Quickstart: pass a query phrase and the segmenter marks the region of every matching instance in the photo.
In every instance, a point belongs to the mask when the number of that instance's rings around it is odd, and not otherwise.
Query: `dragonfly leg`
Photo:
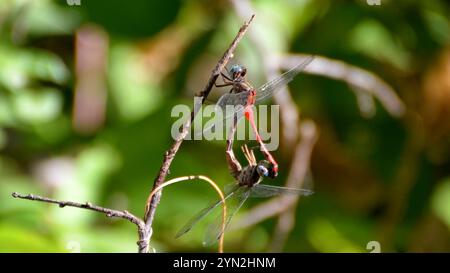
[[[236,130],[237,122],[237,117],[235,114],[233,121],[233,125],[231,126],[229,135],[227,139],[226,157],[228,165],[228,167],[233,177],[237,180],[242,169],[242,167],[239,162],[235,157],[232,147],[233,147],[234,135]]]
[[[225,83],[225,79],[231,82],[234,81],[232,79],[227,76],[227,75],[222,72],[220,73],[222,77],[222,78],[224,81]]]
[[[253,152],[253,150],[249,150],[246,144],[242,146],[241,145],[241,149],[249,164],[249,165],[256,166],[257,164],[257,162]]]
[[[233,83],[232,79],[231,79],[223,73],[221,72],[222,79],[224,83],[225,84],[219,84],[215,83],[213,84],[217,87],[224,87],[233,85]]]
[[[273,166],[273,177],[276,177],[278,173],[278,164],[270,153],[267,149],[259,134],[258,130],[255,123],[254,118],[253,110],[249,107],[248,107],[245,112],[245,116],[246,118],[250,123],[255,134],[257,140],[261,147],[261,149],[266,158]]]
[[[224,87],[233,85],[233,83],[218,84],[215,83],[215,85],[214,83],[215,87]]]

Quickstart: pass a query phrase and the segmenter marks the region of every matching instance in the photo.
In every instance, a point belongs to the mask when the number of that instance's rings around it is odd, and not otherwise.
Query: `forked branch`
[[[21,194],[13,191],[12,197],[22,199],[41,202],[49,203],[58,205],[61,208],[68,207],[72,207],[90,210],[102,213],[109,217],[115,217],[125,219],[136,225],[138,230],[139,239],[137,243],[139,247],[139,252],[144,253],[149,252],[148,238],[151,236],[151,230],[147,229],[144,221],[138,217],[125,210],[116,210],[95,205],[89,202],[82,203],[71,201],[62,201],[31,194]],[[196,179],[202,180],[207,182],[211,185],[221,198],[223,206],[222,217],[222,232],[219,241],[219,252],[223,253],[223,245],[225,224],[226,212],[226,206],[224,196],[222,192],[215,182],[209,178],[201,175],[195,176],[191,175],[191,176],[178,177],[163,183],[152,191],[147,202],[148,203],[156,192],[169,185],[185,181],[190,181]]]
[[[71,201],[62,201],[36,195],[30,194],[21,194],[16,192],[12,192],[12,197],[22,199],[42,202],[54,204],[58,205],[60,208],[69,207],[73,207],[90,210],[102,213],[108,217],[112,217],[121,218],[129,221],[134,224],[138,227],[139,240],[137,244],[138,244],[140,253],[147,249],[147,243],[144,239],[148,236],[144,221],[138,217],[125,210],[116,210],[108,208],[101,207],[97,205],[93,204],[89,202],[82,203]]]

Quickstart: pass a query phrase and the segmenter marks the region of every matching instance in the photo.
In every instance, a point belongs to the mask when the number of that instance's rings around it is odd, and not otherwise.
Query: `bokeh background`
[[[280,162],[281,174],[276,180],[265,182],[283,186],[292,174],[299,179],[290,183],[313,188],[316,193],[264,219],[226,233],[225,251],[250,252],[276,251],[287,252],[370,252],[370,241],[379,241],[382,252],[450,252],[450,4],[443,0],[381,0],[381,5],[369,5],[366,0],[344,1],[318,0],[250,1],[183,1],[113,0],[79,1],[21,0],[1,0],[0,5],[0,252],[136,252],[137,232],[135,226],[121,219],[110,219],[98,213],[11,198],[11,192],[34,193],[60,199],[94,203],[143,215],[145,202],[161,164],[164,152],[172,145],[170,130],[175,119],[170,116],[172,107],[180,103],[192,105],[192,95],[203,88],[212,70],[243,22],[254,12],[256,16],[248,33],[239,45],[233,60],[248,66],[250,79],[256,87],[293,64],[300,54],[317,54],[316,61],[290,84],[288,93],[280,93],[274,103],[280,104],[283,118],[280,148],[274,154]],[[201,243],[208,220],[180,239],[174,239],[175,232],[196,212],[216,198],[214,191],[204,183],[190,182],[166,188],[156,214],[151,245],[159,252],[215,252],[216,246],[204,248]],[[221,185],[233,182],[226,166],[223,141],[185,141],[171,166],[168,178],[196,174],[207,175]],[[247,202],[233,221],[243,224],[271,200],[255,199]],[[213,89],[212,98],[225,91]]]

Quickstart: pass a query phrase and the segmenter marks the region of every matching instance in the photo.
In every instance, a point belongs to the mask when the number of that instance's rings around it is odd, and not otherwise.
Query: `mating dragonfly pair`
[[[310,63],[311,63],[315,57],[311,56],[306,58],[303,62],[257,89],[253,88],[246,79],[247,72],[245,67],[238,65],[233,65],[229,71],[227,69],[228,75],[221,73],[224,84],[214,84],[218,87],[224,87],[231,86],[230,92],[220,97],[216,105],[216,109],[226,113],[224,119],[224,124],[230,124],[226,122],[232,118],[232,125],[227,140],[226,157],[229,170],[236,182],[225,188],[225,198],[227,206],[227,214],[224,224],[220,218],[212,224],[208,229],[204,241],[204,245],[209,245],[219,239],[223,232],[230,223],[231,219],[249,197],[270,197],[282,194],[307,195],[313,194],[311,190],[299,189],[260,184],[264,177],[275,178],[278,173],[278,164],[267,149],[259,134],[254,120],[254,116],[252,107],[270,98],[275,92],[288,83]],[[241,148],[248,162],[248,166],[242,167],[236,158],[232,148],[234,135],[236,130],[237,122],[244,116],[250,123],[265,159],[257,162],[253,150],[249,150],[246,145]],[[202,210],[191,219],[176,235],[177,238],[191,230],[193,226],[213,211],[217,207],[222,204],[222,200],[220,200]],[[229,112],[228,106],[232,106],[233,111]],[[213,127],[209,127],[204,131],[213,129]]]

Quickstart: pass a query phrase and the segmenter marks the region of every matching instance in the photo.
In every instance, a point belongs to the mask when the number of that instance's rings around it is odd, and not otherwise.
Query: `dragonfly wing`
[[[246,103],[248,99],[248,92],[243,92],[232,94],[226,94],[220,97],[216,105],[215,110],[215,121],[211,123],[202,130],[203,134],[205,134],[212,130],[214,130],[216,126],[222,126],[228,131],[229,126],[232,126],[234,117],[235,117],[238,122],[244,115]]]
[[[200,211],[187,222],[177,233],[175,237],[176,238],[178,238],[190,231],[195,224],[205,217],[213,210],[217,207],[222,204],[222,200],[220,199],[209,206],[205,208]],[[237,191],[239,187],[236,183],[234,187],[229,187],[227,191],[225,192],[224,197],[225,200],[229,199],[230,197],[234,195],[235,191]]]
[[[245,107],[247,104],[249,93],[248,91],[242,91],[244,92],[226,94],[220,97],[217,103],[217,106],[221,107],[223,111],[225,110],[226,106],[231,106],[240,108],[241,107]]]
[[[303,71],[308,64],[312,62],[315,57],[313,56],[308,56],[305,60],[296,66],[292,68],[278,77],[268,82],[262,86],[257,90],[256,100],[256,104],[258,104],[272,96],[274,92],[280,88],[280,87],[285,85],[292,81],[295,76],[299,73]]]
[[[221,97],[218,102],[216,106],[216,116],[223,117],[223,121],[226,125],[227,120],[232,120],[236,116],[238,121],[242,117],[246,107],[249,94],[248,92],[241,92],[236,94],[226,94]],[[218,111],[221,111],[221,114],[218,114]]]
[[[226,200],[226,204],[227,212],[225,222],[223,222],[222,214],[219,215],[212,224],[210,224],[207,228],[203,242],[203,245],[206,246],[214,244],[221,236],[228,226],[232,218],[236,213],[242,206],[245,201],[246,201],[250,194],[250,188],[246,187],[239,187],[235,192],[235,194],[230,198]]]
[[[221,118],[221,123],[216,120],[216,121],[210,123],[204,127],[202,131],[197,133],[197,135],[201,135],[201,134],[205,135],[211,131],[217,129],[216,127],[219,126],[224,126],[221,128],[225,129],[222,131],[229,132],[231,127],[234,124],[233,119],[233,115],[232,113],[222,119]],[[243,109],[236,112],[235,111],[236,119],[236,125],[244,116],[244,111]]]
[[[257,184],[251,188],[250,197],[254,197],[265,198],[284,194],[297,195],[309,196],[309,195],[313,194],[313,191],[305,189],[301,189],[275,186],[263,184]]]

